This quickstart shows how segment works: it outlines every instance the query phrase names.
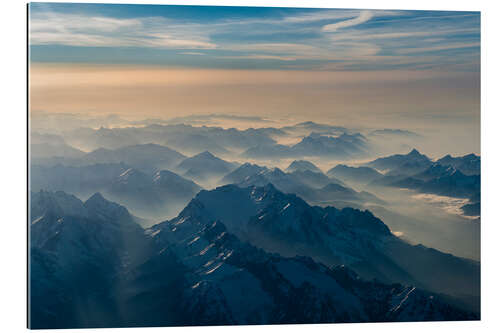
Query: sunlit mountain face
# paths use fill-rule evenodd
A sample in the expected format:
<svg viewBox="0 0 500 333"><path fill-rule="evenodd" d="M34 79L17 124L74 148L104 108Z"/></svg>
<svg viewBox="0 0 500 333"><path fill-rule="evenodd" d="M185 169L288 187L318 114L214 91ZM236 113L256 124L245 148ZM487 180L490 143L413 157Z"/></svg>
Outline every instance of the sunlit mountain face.
<svg viewBox="0 0 500 333"><path fill-rule="evenodd" d="M481 157L479 136L479 12L404 11L35 3L30 4L29 222L29 324L31 328L66 328L367 322L479 320L480 314Z"/></svg>

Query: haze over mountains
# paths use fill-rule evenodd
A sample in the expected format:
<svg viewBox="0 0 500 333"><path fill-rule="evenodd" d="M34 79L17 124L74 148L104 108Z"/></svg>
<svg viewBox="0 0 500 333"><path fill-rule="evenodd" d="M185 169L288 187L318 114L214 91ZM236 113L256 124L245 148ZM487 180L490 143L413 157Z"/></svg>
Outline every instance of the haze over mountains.
<svg viewBox="0 0 500 333"><path fill-rule="evenodd" d="M33 133L32 144L38 143L49 144L44 140L37 139L49 133L62 144L68 145L84 151L91 151L99 148L112 149L143 144L154 143L160 145L164 145L188 155L192 155L207 151L222 156L232 153L237 153L246 158L256 158L260 159L271 157L289 158L305 156L324 156L330 158L346 158L370 156L371 150L381 142L388 144L395 139L391 135L380 138L366 136L373 132L367 131L363 134L356 130L310 122L299 123L292 126L253 128L244 129L202 126L194 126L188 123L153 123L146 125L135 125L132 121L128 126L114 127L77 127L63 131L53 128L48 130L45 126L38 126L32 123ZM62 126L63 120L60 120ZM60 128L69 128L65 126Z"/></svg>
<svg viewBox="0 0 500 333"><path fill-rule="evenodd" d="M47 190L64 191L86 198L96 192L101 192L116 201L125 204L137 214L145 218L155 220L162 217L175 216L201 188L198 184L175 173L167 170L163 170L150 173L146 173L122 163L112 163L108 164L96 164L78 167L57 165L53 167L41 166L32 166L30 170L31 174L31 191Z"/></svg>
<svg viewBox="0 0 500 333"><path fill-rule="evenodd" d="M352 129L340 126L308 122L272 127L273 121L262 122L263 128L228 128L198 125L207 119L193 117L164 122L152 119L132 122L116 118L99 118L89 127L68 126L67 130L51 129L49 123L35 124L30 143L30 242L31 324L37 328L300 323L479 319L480 283L479 241L480 217L480 155L429 157L415 149L402 147L389 154L381 154L380 146L394 147L394 137L405 137L417 146L426 136L402 129ZM104 121L115 122L115 126L103 127Z"/></svg>
<svg viewBox="0 0 500 333"><path fill-rule="evenodd" d="M281 194L271 185L259 188L253 187L245 189L230 185L211 192L202 192L175 218L143 231L124 207L108 201L96 193L86 203L61 192L46 192L32 193L31 202L39 217L31 220L31 295L32 302L31 321L34 328L239 324L439 320L468 320L477 318L473 311L449 303L461 303L441 295L387 282L401 276L395 275L383 278L387 283L366 280L344 266L328 267L307 257L272 254L252 245L277 248L282 252L320 253L322 247L336 255L323 255L339 262L357 262L358 256L373 250L365 241L378 243L386 237L392 237L387 227L369 213L348 209L338 211L331 207L327 215L305 203L295 196ZM422 254L416 249L415 258L428 262L435 256L444 271L455 276L445 290L467 286L462 292L478 292L469 287L477 276L478 264L439 254ZM359 234L358 249L351 248L345 241L337 244L346 234L340 231L347 227ZM363 272L365 277L384 269L388 273L398 272L398 268L378 266L375 272ZM257 222L262 214L279 214L281 218ZM227 204L236 204L243 214L227 210ZM305 212L330 221L309 220ZM314 241L322 232L324 241L319 248ZM294 230L283 240L285 230ZM295 244L310 244L301 250ZM369 259L374 260L378 254L372 253ZM325 228L337 229L325 234ZM81 273L92 271L82 279ZM268 237L258 237L258 233L263 233ZM240 237L251 242L242 242Z"/></svg>

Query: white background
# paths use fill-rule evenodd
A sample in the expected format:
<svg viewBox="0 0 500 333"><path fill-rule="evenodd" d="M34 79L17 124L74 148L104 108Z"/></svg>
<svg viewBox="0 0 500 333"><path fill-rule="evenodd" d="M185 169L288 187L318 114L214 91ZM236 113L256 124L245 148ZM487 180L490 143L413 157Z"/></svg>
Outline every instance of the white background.
<svg viewBox="0 0 500 333"><path fill-rule="evenodd" d="M260 1L254 0L156 1L152 0L116 1L109 0L105 2L126 3L273 6L302 7L443 10L470 10L482 12L481 70L482 78L482 223L482 309L480 322L456 322L364 324L303 325L219 327L189 328L167 328L172 332L243 332L263 331L296 332L302 331L329 332L334 329L338 332L366 331L373 332L441 332L451 330L458 332L485 331L500 331L499 289L500 261L500 232L498 216L500 198L495 196L500 187L499 178L499 99L500 91L498 81L500 57L499 46L500 18L498 1L422 0L409 1L369 0L332 1L318 0L279 0ZM26 331L26 196L27 192L26 183L26 86L26 1L4 1L1 6L0 69L1 73L0 163L0 330L4 332ZM165 332L165 328L126 329L129 332ZM98 332L116 332L116 329L102 329ZM79 330L76 332L88 332L93 330Z"/></svg>

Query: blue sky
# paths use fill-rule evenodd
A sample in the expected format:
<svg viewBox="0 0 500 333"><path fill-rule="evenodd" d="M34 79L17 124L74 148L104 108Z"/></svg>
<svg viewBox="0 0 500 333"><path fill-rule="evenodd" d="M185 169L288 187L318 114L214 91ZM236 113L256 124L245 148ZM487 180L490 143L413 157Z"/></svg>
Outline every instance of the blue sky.
<svg viewBox="0 0 500 333"><path fill-rule="evenodd" d="M238 7L82 4L32 3L30 7L30 30L31 62L160 65L201 68L326 70L337 71L396 70L403 69L478 72L480 64L480 12L471 12L354 10Z"/></svg>

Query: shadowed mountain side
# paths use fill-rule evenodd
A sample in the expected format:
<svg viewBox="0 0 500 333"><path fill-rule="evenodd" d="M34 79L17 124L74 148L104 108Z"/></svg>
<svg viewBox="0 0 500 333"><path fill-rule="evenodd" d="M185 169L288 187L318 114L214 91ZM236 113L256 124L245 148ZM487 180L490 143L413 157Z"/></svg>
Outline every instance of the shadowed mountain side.
<svg viewBox="0 0 500 333"><path fill-rule="evenodd" d="M59 165L52 166L30 165L30 191L49 190L54 191L61 190L82 197L87 197L96 192L103 191L114 179L118 177L130 167L123 163L112 163L108 164L97 164L79 167Z"/></svg>
<svg viewBox="0 0 500 333"><path fill-rule="evenodd" d="M116 277L125 267L131 268L145 261L152 253L153 247L140 226L135 223L134 219L123 206L107 201L99 194L95 194L84 203L77 199L64 193L40 192L31 194L30 203L41 215L31 222L30 229L30 321L31 328L111 327L118 325L117 314L119 305L109 297L116 290L120 290L120 285L116 283Z"/></svg>
<svg viewBox="0 0 500 333"><path fill-rule="evenodd" d="M110 198L126 205L140 216L156 220L177 214L193 197L197 193L202 189L199 185L172 172L164 170L156 172L153 176L145 174L133 169L128 169L111 183L105 190Z"/></svg>
<svg viewBox="0 0 500 333"><path fill-rule="evenodd" d="M305 160L295 160L286 168L285 172L292 172L299 171L303 172L304 171L309 171L318 173L322 173L322 172L317 166L310 162Z"/></svg>
<svg viewBox="0 0 500 333"><path fill-rule="evenodd" d="M386 175L392 176L411 175L423 171L430 166L432 162L427 156L422 154L415 149L414 148L411 152L405 155L399 154L393 155L386 157L379 158L365 164L364 166L374 168L380 171L387 171Z"/></svg>
<svg viewBox="0 0 500 333"><path fill-rule="evenodd" d="M346 264L353 268L364 278L377 278L383 281L411 283L436 292L451 294L456 297L461 297L466 294L470 297L479 297L479 263L456 257L420 246L413 246L392 235L384 223L370 213L348 208L343 209L312 207L294 195L282 193L272 186L240 188L231 184L209 192L201 191L178 217L173 222L192 216L196 216L203 221L219 220L225 224L229 231L250 242L269 251L276 251L286 256L303 255L310 256L328 265ZM431 266L420 265L426 261L436 263ZM413 260L419 264L412 265Z"/></svg>
<svg viewBox="0 0 500 333"><path fill-rule="evenodd" d="M335 177L344 181L357 183L366 184L383 177L383 175L374 169L367 167L352 167L340 164L327 171L327 175L331 177Z"/></svg>
<svg viewBox="0 0 500 333"><path fill-rule="evenodd" d="M382 200L367 192L358 192L345 186L340 181L330 178L323 174L309 171L286 173L277 168L271 169L266 169L258 173L247 176L236 184L241 187L254 186L264 186L270 183L281 191L288 193L294 193L302 197L309 202L316 204L322 204L337 201L344 201L362 203L369 202L383 204Z"/></svg>
<svg viewBox="0 0 500 333"><path fill-rule="evenodd" d="M83 157L85 154L85 152L70 146L64 143L30 143L30 158L34 160L46 160L55 157L62 158L77 159Z"/></svg>
<svg viewBox="0 0 500 333"><path fill-rule="evenodd" d="M235 163L228 162L213 155L211 152L206 151L183 160L175 169L184 176L202 184L209 184L216 181L226 174L234 170L239 166Z"/></svg>
<svg viewBox="0 0 500 333"><path fill-rule="evenodd" d="M401 318L395 320L406 320L404 313L408 312L408 318L456 317L461 316L473 318L473 315L467 314L437 300L431 310L426 310L433 298L429 293L417 291L413 298L412 293L416 289L399 285L385 285L380 283L364 281L352 271L344 267L328 268L305 257L285 258L275 254L269 254L247 243L242 242L228 231L223 223L215 222L206 224L195 215L190 215L154 226L148 232L154 239L160 251L158 257L162 257L167 250L173 252L190 272L186 277L187 284L190 288L179 305L188 325L257 324L268 323L312 323L366 321L385 321L391 318ZM145 274L163 279L160 275L147 269L143 272L139 266L139 276ZM162 309L161 301L152 309ZM147 289L142 293L149 294ZM402 310L396 304L401 304Z"/></svg>
<svg viewBox="0 0 500 333"><path fill-rule="evenodd" d="M324 135L314 132L303 138L300 142L290 146L282 145L278 144L262 145L255 146L243 152L241 156L248 158L261 159L298 158L320 156L318 157L337 158L349 158L365 156L368 152L368 142L366 138L359 133L353 134L348 134L344 133L337 136Z"/></svg>
<svg viewBox="0 0 500 333"><path fill-rule="evenodd" d="M61 164L68 166L83 166L97 164L124 163L141 171L150 173L165 169L172 169L186 157L180 153L168 147L155 144L142 144L140 145L128 146L115 149L110 149L100 148L88 153L82 155L77 158L60 158L34 159L32 164L53 165Z"/></svg>
<svg viewBox="0 0 500 333"><path fill-rule="evenodd" d="M435 163L423 171L408 177L400 176L385 176L374 181L369 185L379 185L403 188L414 190L423 193L427 193L445 196L470 199L473 203L480 200L480 175L464 175L463 173L451 166L445 166Z"/></svg>
<svg viewBox="0 0 500 333"><path fill-rule="evenodd" d="M267 167L249 163L248 162L243 164L236 169L227 174L219 181L220 185L234 184L242 182L249 177L253 176L262 172L269 170Z"/></svg>
<svg viewBox="0 0 500 333"><path fill-rule="evenodd" d="M458 157L452 157L451 155L447 155L440 159L436 161L438 163L444 166L452 166L466 175L479 175L481 172L481 165L480 156L473 154L469 154L464 156Z"/></svg>
<svg viewBox="0 0 500 333"><path fill-rule="evenodd" d="M96 130L89 128L81 128L67 133L63 138L70 144L90 150L99 148L114 149L127 146L150 143L165 145L189 154L196 154L208 150L218 154L226 154L232 150L243 150L258 145L266 145L276 143L270 136L275 132L268 129L254 129L240 130L233 128L225 129L220 127L194 126L183 124L162 125L153 124L143 127L101 128Z"/></svg>
<svg viewBox="0 0 500 333"><path fill-rule="evenodd" d="M44 192L32 195L31 201L44 215L32 222L30 232L33 240L30 251L31 266L30 275L31 328L78 328L101 327L245 324L358 322L377 321L458 320L475 320L478 316L449 305L441 296L398 284L389 285L366 281L345 267L329 268L306 257L285 258L276 254L271 254L241 241L227 230L222 222L205 223L206 219L193 214L159 224L144 232L133 220L124 207L105 200L100 194L96 194L84 203L63 193Z"/></svg>
<svg viewBox="0 0 500 333"><path fill-rule="evenodd" d="M83 198L87 197L92 193L101 192L111 199L125 205L138 216L157 221L163 219L175 216L194 196L201 189L199 185L172 172L164 170L149 174L145 173L122 164L101 164L79 167L67 167L58 165L53 167L31 166L31 189L35 191L44 190L63 191L74 194ZM140 223L152 223L145 221Z"/></svg>

